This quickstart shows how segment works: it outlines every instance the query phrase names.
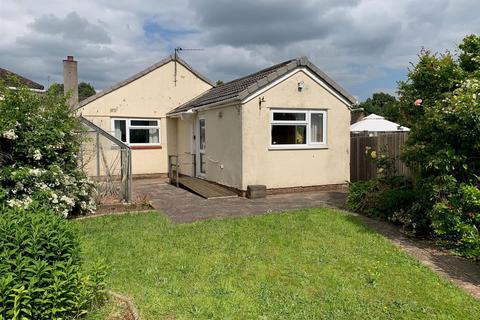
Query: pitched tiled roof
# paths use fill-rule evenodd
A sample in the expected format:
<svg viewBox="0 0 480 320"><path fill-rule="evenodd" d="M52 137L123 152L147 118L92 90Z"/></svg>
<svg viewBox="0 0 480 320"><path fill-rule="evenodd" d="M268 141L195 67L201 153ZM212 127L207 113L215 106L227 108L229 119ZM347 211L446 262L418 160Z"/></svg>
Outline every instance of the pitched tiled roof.
<svg viewBox="0 0 480 320"><path fill-rule="evenodd" d="M114 85L101 91L94 95L78 103L75 107L76 109L80 108L93 101L103 96L124 86L138 79L162 66L172 61L176 61L174 55L171 55L166 58L136 74ZM199 78L214 87L214 83L200 73L195 70L183 60L177 56L176 58L177 62L183 65L187 69L194 74Z"/></svg>
<svg viewBox="0 0 480 320"><path fill-rule="evenodd" d="M299 67L304 67L308 69L330 86L336 92L352 105L357 102L355 98L311 62L305 56L300 58L289 60L238 79L229 82L217 87L212 88L196 98L188 102L169 112L170 115L177 113L185 112L191 109L202 107L215 103L219 103L227 101L241 100L245 98L249 95L270 84L286 74L290 71Z"/></svg>
<svg viewBox="0 0 480 320"><path fill-rule="evenodd" d="M1 80L5 81L7 85L12 86L16 85L11 81L11 77L16 77L20 83L21 83L31 89L42 90L44 89L44 86L29 79L28 79L6 69L0 68L0 80Z"/></svg>

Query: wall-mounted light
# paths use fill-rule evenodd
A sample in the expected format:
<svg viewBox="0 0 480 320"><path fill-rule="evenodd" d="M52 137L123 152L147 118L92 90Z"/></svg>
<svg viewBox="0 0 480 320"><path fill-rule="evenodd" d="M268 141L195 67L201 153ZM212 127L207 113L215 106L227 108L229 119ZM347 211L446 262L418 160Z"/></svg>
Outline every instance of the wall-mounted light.
<svg viewBox="0 0 480 320"><path fill-rule="evenodd" d="M299 81L301 82L298 82L297 86L298 92L302 92L304 88L305 84L304 85L304 81Z"/></svg>
<svg viewBox="0 0 480 320"><path fill-rule="evenodd" d="M259 98L259 108L263 107L262 106L262 102L263 103L266 101L264 96L260 97Z"/></svg>
<svg viewBox="0 0 480 320"><path fill-rule="evenodd" d="M224 112L220 111L218 113L218 118L223 118L223 113Z"/></svg>

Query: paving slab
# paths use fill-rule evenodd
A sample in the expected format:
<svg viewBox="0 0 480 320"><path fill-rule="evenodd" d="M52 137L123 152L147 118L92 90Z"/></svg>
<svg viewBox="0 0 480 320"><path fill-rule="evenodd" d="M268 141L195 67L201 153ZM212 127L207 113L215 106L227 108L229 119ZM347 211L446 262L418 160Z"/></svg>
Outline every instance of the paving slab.
<svg viewBox="0 0 480 320"><path fill-rule="evenodd" d="M237 197L213 199L205 199L195 194L183 189L168 184L162 180L154 179L135 180L133 189L134 197L145 196L149 199L155 209L167 215L172 222L177 223L188 223L201 220L215 218L237 217L251 215L257 215L275 211L283 211L295 209L321 207L329 207L338 208L344 205L346 194L343 192L307 192L287 194L270 195L265 198L255 199L249 199L241 197Z"/></svg>

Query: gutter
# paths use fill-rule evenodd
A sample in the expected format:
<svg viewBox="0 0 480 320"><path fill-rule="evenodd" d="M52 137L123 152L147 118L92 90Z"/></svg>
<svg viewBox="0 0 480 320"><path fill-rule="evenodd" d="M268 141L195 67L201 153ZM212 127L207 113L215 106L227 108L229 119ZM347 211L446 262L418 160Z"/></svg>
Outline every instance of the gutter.
<svg viewBox="0 0 480 320"><path fill-rule="evenodd" d="M241 102L238 97L234 97L220 102L217 102L209 104L202 106L192 108L185 111L180 111L172 113L167 113L167 117L179 117L183 115L186 115L196 113L199 111L209 110L218 108L227 107L234 105L235 105L236 102L241 103Z"/></svg>
<svg viewBox="0 0 480 320"><path fill-rule="evenodd" d="M30 91L38 93L44 93L47 91L44 89L40 89L28 88ZM8 89L13 90L18 90L18 88L16 87L8 87Z"/></svg>

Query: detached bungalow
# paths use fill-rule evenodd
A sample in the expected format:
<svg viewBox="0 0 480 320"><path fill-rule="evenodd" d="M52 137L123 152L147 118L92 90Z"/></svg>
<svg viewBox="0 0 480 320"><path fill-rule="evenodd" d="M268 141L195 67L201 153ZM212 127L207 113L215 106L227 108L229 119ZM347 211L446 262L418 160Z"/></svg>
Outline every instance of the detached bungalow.
<svg viewBox="0 0 480 320"><path fill-rule="evenodd" d="M243 193L249 185L263 185L272 190L296 188L342 185L349 180L350 108L356 102L355 98L304 57L293 59L221 85L216 86L182 60L171 56L128 79L81 102L77 107L84 117L132 147L133 174L164 174L168 173L168 155L178 156L181 174L211 181Z"/></svg>

